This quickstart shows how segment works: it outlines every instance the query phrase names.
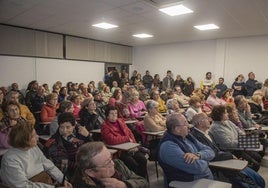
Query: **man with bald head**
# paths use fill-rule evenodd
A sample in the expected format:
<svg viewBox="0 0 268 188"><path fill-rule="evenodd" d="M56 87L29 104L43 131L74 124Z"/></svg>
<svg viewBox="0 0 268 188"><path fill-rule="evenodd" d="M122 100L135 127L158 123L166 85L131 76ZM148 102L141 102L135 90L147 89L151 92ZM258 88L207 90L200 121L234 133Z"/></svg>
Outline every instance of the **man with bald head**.
<svg viewBox="0 0 268 188"><path fill-rule="evenodd" d="M173 113L168 115L166 119L166 124L167 130L162 139L160 143L159 154L159 163L163 169L167 179L167 184L174 180L181 181L192 181L203 178L213 179L212 174L208 166L208 162L214 158L215 154L211 148L202 144L189 134L189 125L186 119L182 114L178 113Z"/></svg>

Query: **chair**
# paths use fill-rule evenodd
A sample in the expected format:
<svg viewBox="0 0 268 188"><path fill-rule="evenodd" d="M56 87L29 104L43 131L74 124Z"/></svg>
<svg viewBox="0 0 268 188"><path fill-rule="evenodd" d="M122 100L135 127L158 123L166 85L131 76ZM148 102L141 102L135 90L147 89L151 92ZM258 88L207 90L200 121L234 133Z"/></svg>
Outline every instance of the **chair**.
<svg viewBox="0 0 268 188"><path fill-rule="evenodd" d="M148 160L150 161L154 161L156 170L157 180L159 176L158 171L158 159L159 147L160 139L154 139L150 141L149 144L149 148L150 152Z"/></svg>

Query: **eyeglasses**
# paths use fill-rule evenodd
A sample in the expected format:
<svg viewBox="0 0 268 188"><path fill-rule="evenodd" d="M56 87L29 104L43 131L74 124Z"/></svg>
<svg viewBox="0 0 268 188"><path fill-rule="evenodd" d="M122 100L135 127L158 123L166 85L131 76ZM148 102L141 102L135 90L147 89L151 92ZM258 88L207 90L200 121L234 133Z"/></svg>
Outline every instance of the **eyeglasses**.
<svg viewBox="0 0 268 188"><path fill-rule="evenodd" d="M105 168L111 165L112 163L113 165L113 161L111 156L107 161L107 162L100 166L96 166L93 168Z"/></svg>
<svg viewBox="0 0 268 188"><path fill-rule="evenodd" d="M208 120L209 122L210 118L209 117L205 117L200 120L201 122L205 120Z"/></svg>

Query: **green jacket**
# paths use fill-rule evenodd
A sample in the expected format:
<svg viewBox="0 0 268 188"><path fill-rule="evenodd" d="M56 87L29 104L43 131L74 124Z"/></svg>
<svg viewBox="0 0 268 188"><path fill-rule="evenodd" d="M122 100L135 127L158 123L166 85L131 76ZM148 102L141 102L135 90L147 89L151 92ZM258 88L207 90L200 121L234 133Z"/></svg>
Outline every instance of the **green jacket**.
<svg viewBox="0 0 268 188"><path fill-rule="evenodd" d="M136 175L133 171L129 170L125 164L120 160L116 159L118 160L114 160L115 168L115 170L121 173L121 181L125 182L128 188L145 188L149 187L147 180L140 176ZM83 177L78 178L80 179L75 179L73 185L74 188L104 188L104 186L100 181L91 178L91 183L83 181Z"/></svg>

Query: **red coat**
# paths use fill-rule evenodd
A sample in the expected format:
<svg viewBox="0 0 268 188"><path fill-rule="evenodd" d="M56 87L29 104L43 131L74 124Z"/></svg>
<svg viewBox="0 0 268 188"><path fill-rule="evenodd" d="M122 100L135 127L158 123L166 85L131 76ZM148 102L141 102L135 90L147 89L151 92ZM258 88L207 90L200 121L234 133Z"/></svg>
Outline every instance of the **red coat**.
<svg viewBox="0 0 268 188"><path fill-rule="evenodd" d="M123 143L130 142L130 138L131 140L132 138L133 142L136 142L135 138L131 130L128 128L123 119L118 118L117 121L117 122L121 128L123 135L119 129L118 131L118 127L115 126L107 120L102 124L101 129L102 140L107 144L110 145L122 144Z"/></svg>
<svg viewBox="0 0 268 188"><path fill-rule="evenodd" d="M47 104L45 105L43 105L41 109L41 112L40 117L42 122L51 122L56 116L56 111L58 107L58 105L56 106L55 107Z"/></svg>

